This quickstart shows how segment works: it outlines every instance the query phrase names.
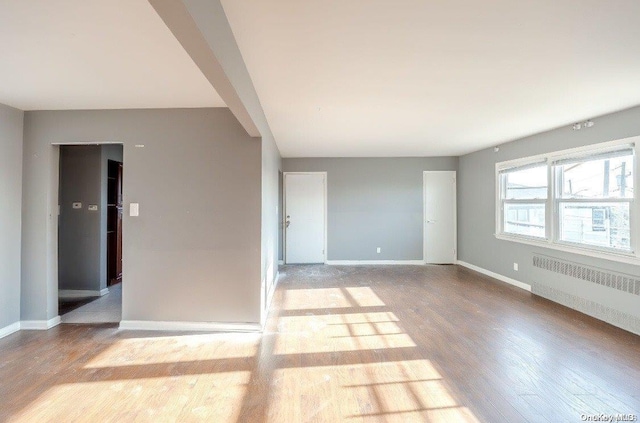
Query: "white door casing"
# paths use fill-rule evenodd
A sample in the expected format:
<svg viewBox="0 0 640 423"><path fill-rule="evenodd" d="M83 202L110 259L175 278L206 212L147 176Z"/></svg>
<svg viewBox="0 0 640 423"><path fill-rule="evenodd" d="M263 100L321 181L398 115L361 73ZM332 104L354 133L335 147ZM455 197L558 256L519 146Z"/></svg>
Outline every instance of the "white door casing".
<svg viewBox="0 0 640 423"><path fill-rule="evenodd" d="M326 172L285 172L284 176L285 206L284 221L285 231L285 261L288 264L325 263L326 259Z"/></svg>
<svg viewBox="0 0 640 423"><path fill-rule="evenodd" d="M423 175L424 214L423 221L424 262L428 264L454 264L457 259L457 231L456 202L456 171L425 171Z"/></svg>

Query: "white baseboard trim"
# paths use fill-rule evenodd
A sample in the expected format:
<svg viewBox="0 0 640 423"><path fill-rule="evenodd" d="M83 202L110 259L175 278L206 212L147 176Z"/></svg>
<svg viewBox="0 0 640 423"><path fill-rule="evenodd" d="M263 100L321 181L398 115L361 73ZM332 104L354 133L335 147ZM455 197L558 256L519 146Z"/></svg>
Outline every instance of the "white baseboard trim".
<svg viewBox="0 0 640 423"><path fill-rule="evenodd" d="M6 326L2 328L0 328L0 339L12 334L20 330L21 329L21 325L19 321L12 324Z"/></svg>
<svg viewBox="0 0 640 423"><path fill-rule="evenodd" d="M527 284L505 276L496 273L474 265L457 259L457 264L461 266L465 267L483 274L525 290L531 292L531 285Z"/></svg>
<svg viewBox="0 0 640 423"><path fill-rule="evenodd" d="M120 322L119 329L124 330L166 331L196 331L219 332L261 332L261 325L258 323L230 323L208 322L195 322L173 321L150 321L128 320L124 320Z"/></svg>
<svg viewBox="0 0 640 423"><path fill-rule="evenodd" d="M109 288L105 288L101 290L70 290L62 289L58 290L58 298L77 298L94 297L98 297L103 296L109 293Z"/></svg>
<svg viewBox="0 0 640 423"><path fill-rule="evenodd" d="M423 260L327 260L326 263L328 265L423 265L425 264Z"/></svg>
<svg viewBox="0 0 640 423"><path fill-rule="evenodd" d="M47 330L52 328L60 324L61 320L60 316L57 316L49 320L29 320L20 322L20 330Z"/></svg>

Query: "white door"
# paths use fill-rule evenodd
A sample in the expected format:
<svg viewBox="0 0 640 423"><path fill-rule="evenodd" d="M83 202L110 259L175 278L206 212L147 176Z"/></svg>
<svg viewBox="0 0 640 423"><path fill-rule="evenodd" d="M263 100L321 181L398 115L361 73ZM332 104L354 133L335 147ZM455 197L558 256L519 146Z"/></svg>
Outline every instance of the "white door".
<svg viewBox="0 0 640 423"><path fill-rule="evenodd" d="M457 256L456 252L457 240L456 226L457 222L456 213L456 171L434 171L432 172L424 172L424 257L426 263L437 264L451 264L455 262Z"/></svg>
<svg viewBox="0 0 640 423"><path fill-rule="evenodd" d="M326 211L325 200L326 173L285 173L285 260L287 264L318 263L325 263L325 215Z"/></svg>

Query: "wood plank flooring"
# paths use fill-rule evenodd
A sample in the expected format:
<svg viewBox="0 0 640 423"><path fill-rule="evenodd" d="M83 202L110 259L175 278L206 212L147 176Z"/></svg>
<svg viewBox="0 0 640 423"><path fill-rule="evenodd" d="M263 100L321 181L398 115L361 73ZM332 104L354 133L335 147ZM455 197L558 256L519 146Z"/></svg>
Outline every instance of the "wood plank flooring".
<svg viewBox="0 0 640 423"><path fill-rule="evenodd" d="M63 325L46 332L22 331L0 340L0 421L15 422L340 422L580 422L585 415L623 413L640 415L640 337L459 266L284 266L265 334L197 334L118 331L115 325Z"/></svg>

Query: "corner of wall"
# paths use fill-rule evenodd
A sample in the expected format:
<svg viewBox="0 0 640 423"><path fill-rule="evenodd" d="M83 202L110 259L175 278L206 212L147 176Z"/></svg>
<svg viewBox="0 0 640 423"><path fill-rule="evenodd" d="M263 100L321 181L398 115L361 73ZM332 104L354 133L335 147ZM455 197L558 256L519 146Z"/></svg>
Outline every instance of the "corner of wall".
<svg viewBox="0 0 640 423"><path fill-rule="evenodd" d="M618 292L614 288L578 278L571 274L559 274L534 267L535 257L542 254L567 266L591 267L594 274L616 273L629 275L640 280L640 267L609 260L592 258L587 256L532 246L517 242L495 239L495 166L497 162L516 159L640 135L640 106L592 119L597 124L591 131L573 131L568 127L559 128L501 145L498 153L491 147L459 157L458 196L458 239L459 259L499 275L518 280L531 285L533 293L591 316L636 333L640 330L640 311L637 294ZM513 263L519 263L519 271L514 270Z"/></svg>

